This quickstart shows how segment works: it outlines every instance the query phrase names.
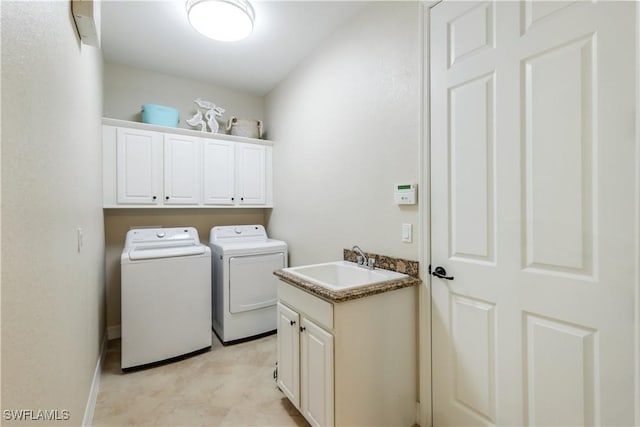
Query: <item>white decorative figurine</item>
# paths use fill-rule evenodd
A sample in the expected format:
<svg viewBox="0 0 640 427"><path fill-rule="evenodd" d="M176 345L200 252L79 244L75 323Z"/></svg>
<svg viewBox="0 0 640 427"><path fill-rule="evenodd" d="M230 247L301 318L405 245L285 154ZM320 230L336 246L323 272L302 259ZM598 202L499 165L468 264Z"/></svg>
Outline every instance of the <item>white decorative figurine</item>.
<svg viewBox="0 0 640 427"><path fill-rule="evenodd" d="M226 111L224 108L216 106L215 104L209 101L203 100L201 98L197 98L193 101L199 107L205 110L204 120L202 110L198 109L196 114L192 118L187 120L187 124L194 127L201 126L201 131L206 132L207 127L207 123L212 133L217 133L219 129L219 125L215 117L220 117Z"/></svg>
<svg viewBox="0 0 640 427"><path fill-rule="evenodd" d="M203 119L202 113L199 109L196 114L190 119L185 120L190 126L194 127L201 126L200 131L205 132L206 132L207 128L206 130L207 125L205 121Z"/></svg>

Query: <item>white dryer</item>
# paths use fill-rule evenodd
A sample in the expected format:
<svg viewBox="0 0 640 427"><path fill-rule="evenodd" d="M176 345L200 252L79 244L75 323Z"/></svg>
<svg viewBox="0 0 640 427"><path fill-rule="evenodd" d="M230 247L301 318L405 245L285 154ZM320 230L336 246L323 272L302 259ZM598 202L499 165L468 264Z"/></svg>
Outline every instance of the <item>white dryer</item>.
<svg viewBox="0 0 640 427"><path fill-rule="evenodd" d="M287 266L287 244L283 241L268 238L266 231L262 225L242 225L238 226L218 226L211 229L209 243L212 253L212 308L213 312L212 323L213 329L224 345L275 333L277 328L277 315L276 310L278 281L272 272Z"/></svg>
<svg viewBox="0 0 640 427"><path fill-rule="evenodd" d="M177 228L133 229L127 233L125 245L121 257L121 369L141 366L182 356L209 348L212 344L211 324L211 252L208 246L200 244L197 230L191 227Z"/></svg>

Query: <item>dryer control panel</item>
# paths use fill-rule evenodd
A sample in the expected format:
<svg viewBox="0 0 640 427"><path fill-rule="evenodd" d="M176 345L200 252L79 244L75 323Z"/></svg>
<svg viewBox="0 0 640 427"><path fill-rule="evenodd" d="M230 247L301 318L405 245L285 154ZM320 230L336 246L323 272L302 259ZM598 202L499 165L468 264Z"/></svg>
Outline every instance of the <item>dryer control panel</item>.
<svg viewBox="0 0 640 427"><path fill-rule="evenodd" d="M266 241L268 237L264 226L260 225L239 225L237 226L217 226L212 228L210 235L210 243L233 242L241 242Z"/></svg>

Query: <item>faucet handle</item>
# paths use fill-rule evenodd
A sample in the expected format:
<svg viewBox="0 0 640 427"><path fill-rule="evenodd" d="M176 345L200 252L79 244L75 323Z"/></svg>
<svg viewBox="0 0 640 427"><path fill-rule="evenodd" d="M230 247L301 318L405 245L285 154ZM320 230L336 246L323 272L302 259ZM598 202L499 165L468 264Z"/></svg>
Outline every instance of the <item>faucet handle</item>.
<svg viewBox="0 0 640 427"><path fill-rule="evenodd" d="M363 265L365 264L365 260L363 256L359 255L357 255L357 264L359 265Z"/></svg>
<svg viewBox="0 0 640 427"><path fill-rule="evenodd" d="M375 268L375 259L371 257L367 259L367 264L368 268L373 269Z"/></svg>

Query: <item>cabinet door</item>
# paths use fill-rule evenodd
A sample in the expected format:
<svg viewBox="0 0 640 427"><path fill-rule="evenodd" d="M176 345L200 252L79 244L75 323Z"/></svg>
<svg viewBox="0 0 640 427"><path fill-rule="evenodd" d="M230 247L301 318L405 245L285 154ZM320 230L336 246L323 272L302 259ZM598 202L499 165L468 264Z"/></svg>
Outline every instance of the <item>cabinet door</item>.
<svg viewBox="0 0 640 427"><path fill-rule="evenodd" d="M333 336L310 320L303 318L301 325L301 335L300 339L301 349L300 357L301 373L301 412L312 426L334 426L333 393Z"/></svg>
<svg viewBox="0 0 640 427"><path fill-rule="evenodd" d="M237 146L238 164L237 184L238 186L237 197L239 197L239 204L259 205L266 204L266 190L267 186L266 173L266 147L262 145L239 143Z"/></svg>
<svg viewBox="0 0 640 427"><path fill-rule="evenodd" d="M162 135L156 132L123 128L118 128L116 135L116 158L117 204L126 204L153 205L160 203L162 180Z"/></svg>
<svg viewBox="0 0 640 427"><path fill-rule="evenodd" d="M235 174L234 151L235 147L233 142L210 140L203 141L203 162L204 192L203 203L209 205L214 205L218 204L227 205L235 204Z"/></svg>
<svg viewBox="0 0 640 427"><path fill-rule="evenodd" d="M201 147L200 139L186 136L164 134L164 204L171 205L194 205L200 203L201 195L200 153Z"/></svg>
<svg viewBox="0 0 640 427"><path fill-rule="evenodd" d="M298 329L300 324L299 319L299 314L278 302L277 345L278 377L277 384L280 389L298 409L300 406L300 387L299 357L300 344L299 339L300 335Z"/></svg>

